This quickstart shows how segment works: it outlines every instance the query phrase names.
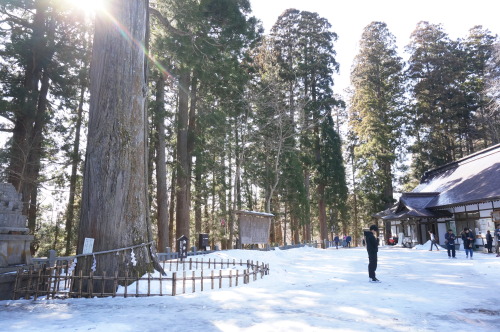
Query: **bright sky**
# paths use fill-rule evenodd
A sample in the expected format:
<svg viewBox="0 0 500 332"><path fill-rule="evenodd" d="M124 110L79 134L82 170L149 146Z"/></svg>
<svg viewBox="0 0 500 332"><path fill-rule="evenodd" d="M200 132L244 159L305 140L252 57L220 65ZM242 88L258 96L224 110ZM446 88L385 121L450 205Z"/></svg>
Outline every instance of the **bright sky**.
<svg viewBox="0 0 500 332"><path fill-rule="evenodd" d="M442 24L445 31L454 39L467 37L469 29L476 25L481 25L495 34L500 34L500 0L421 0L417 1L399 0L345 0L341 1L329 0L250 0L254 15L261 20L267 33L276 21L279 15L289 8L314 12L327 19L332 26L332 30L339 36L335 46L337 60L340 64L340 76L335 77L335 92L340 93L349 85L350 68L354 57L357 53L359 41L364 27L374 21L381 21L386 23L390 31L396 38L400 54L404 59L403 49L409 42L410 35L419 21L428 21L435 24Z"/></svg>

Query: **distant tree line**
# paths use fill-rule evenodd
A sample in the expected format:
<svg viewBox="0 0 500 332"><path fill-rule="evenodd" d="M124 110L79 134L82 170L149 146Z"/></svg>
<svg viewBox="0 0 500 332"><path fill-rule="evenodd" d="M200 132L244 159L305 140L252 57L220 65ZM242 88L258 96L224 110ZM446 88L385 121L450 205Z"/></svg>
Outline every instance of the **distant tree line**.
<svg viewBox="0 0 500 332"><path fill-rule="evenodd" d="M22 195L29 228L35 236L32 252L43 255L53 247L67 255L74 254L83 234L90 231L91 187L103 185L112 197L123 197L124 206L145 207L144 224L132 224L130 230L120 227L117 234L147 227L160 252L175 245L175 239L185 234L195 246L197 233L210 233L211 244L229 248L236 242L236 210L266 211L274 214L270 242L278 244L330 238L332 232L359 236L360 228L370 222L372 214L392 205L395 190L411 190L425 171L500 142L500 49L497 36L480 26L473 27L465 39L451 40L442 26L420 21L409 39L406 64L397 49L395 39L384 22L373 22L364 29L358 53L351 68L352 88L344 98L333 93L333 74L339 69L334 45L337 37L328 21L317 13L288 9L278 19L268 35L264 35L259 20L252 16L249 0L159 0L144 7L144 36L140 46L147 56L144 68L145 141L141 148L127 150L133 142L134 113L115 114L111 123L88 112L100 112L110 105L125 101L124 110L140 96L136 91L129 102L127 79L139 76L137 55L122 53L121 58L96 60L98 52L125 52L118 44L100 40L105 30L79 10L63 5L61 0L4 0L0 5L0 129L7 135L0 154L1 180L12 183ZM94 169L84 165L86 154L127 169L132 176L144 181L145 197L131 195L113 179L124 179L119 175L83 185ZM90 99L91 81L124 65L138 69L122 75L119 85L94 87ZM113 7L111 12L134 21L138 18L121 11L137 9L127 0L122 9ZM136 168L119 158L145 158L145 169ZM131 49L138 46L135 37L121 30ZM100 131L104 125L112 127L112 137ZM136 235L144 240L149 234Z"/></svg>

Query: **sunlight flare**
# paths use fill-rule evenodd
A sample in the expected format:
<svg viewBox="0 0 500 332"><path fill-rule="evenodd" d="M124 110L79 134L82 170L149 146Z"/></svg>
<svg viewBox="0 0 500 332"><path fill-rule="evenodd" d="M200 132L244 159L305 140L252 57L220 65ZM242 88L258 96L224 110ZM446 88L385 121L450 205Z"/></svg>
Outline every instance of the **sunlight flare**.
<svg viewBox="0 0 500 332"><path fill-rule="evenodd" d="M103 0L63 0L69 6L75 7L88 13L95 13L95 12L103 10L105 1Z"/></svg>

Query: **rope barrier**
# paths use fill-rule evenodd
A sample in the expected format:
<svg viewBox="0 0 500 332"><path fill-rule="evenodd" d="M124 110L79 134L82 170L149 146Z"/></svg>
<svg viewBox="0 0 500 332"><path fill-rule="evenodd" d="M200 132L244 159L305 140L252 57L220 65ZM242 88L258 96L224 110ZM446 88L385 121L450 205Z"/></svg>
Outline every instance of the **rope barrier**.
<svg viewBox="0 0 500 332"><path fill-rule="evenodd" d="M150 242L132 246L127 247L118 249L108 250L104 251L96 252L85 254L80 254L73 256L68 256L71 257L77 258L79 257L83 257L87 256L104 254L109 253L118 252L132 249L140 247L144 247L150 245L154 243L154 241L150 241Z"/></svg>

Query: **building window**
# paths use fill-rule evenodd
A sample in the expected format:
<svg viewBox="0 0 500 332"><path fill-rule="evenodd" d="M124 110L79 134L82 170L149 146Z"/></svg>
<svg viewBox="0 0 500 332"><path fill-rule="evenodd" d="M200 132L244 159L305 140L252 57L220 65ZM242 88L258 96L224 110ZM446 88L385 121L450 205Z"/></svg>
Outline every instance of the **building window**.
<svg viewBox="0 0 500 332"><path fill-rule="evenodd" d="M478 227L477 223L479 222L480 216L479 211L473 211L469 212L463 212L455 213L455 218L457 230L458 234L459 233L465 228L469 228L473 230L474 230Z"/></svg>

